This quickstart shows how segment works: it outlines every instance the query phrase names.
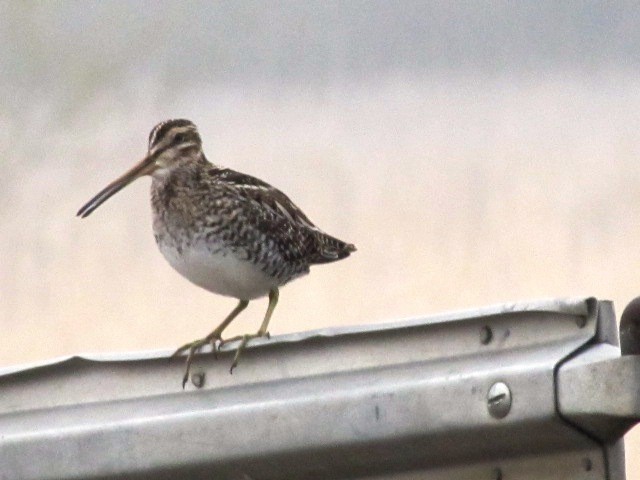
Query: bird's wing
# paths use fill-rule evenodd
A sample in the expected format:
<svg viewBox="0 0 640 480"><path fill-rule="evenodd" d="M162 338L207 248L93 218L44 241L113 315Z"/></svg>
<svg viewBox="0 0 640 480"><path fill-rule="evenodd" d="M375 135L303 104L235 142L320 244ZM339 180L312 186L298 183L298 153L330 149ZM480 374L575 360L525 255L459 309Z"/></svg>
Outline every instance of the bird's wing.
<svg viewBox="0 0 640 480"><path fill-rule="evenodd" d="M244 197L249 201L255 203L258 208L271 210L277 217L283 217L294 224L316 231L321 232L302 211L290 200L288 196L276 188L257 178L229 169L222 169L215 175L220 181L231 186L235 189L239 190Z"/></svg>
<svg viewBox="0 0 640 480"><path fill-rule="evenodd" d="M253 212L254 217L251 222L255 227L275 241L284 256L291 260L304 259L310 263L324 263L338 260L347 256L355 250L354 246L341 241L325 233L317 227L311 221L284 193L260 179L229 169L221 169L216 172L216 177L222 184L226 184L238 195L243 197L238 201L247 202L254 205Z"/></svg>

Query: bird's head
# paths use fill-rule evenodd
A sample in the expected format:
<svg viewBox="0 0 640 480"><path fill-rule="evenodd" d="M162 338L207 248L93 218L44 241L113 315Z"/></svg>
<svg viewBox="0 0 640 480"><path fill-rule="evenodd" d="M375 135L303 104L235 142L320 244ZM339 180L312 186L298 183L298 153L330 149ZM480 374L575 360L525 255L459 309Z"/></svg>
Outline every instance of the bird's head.
<svg viewBox="0 0 640 480"><path fill-rule="evenodd" d="M77 214L83 218L90 214L109 198L136 179L145 175L164 176L176 168L196 161L202 157L202 142L196 126L193 122L185 119L172 119L157 124L151 131L149 137L148 152L144 159L123 175L108 185L81 208Z"/></svg>
<svg viewBox="0 0 640 480"><path fill-rule="evenodd" d="M162 173L169 171L177 166L183 165L191 162L199 158L202 153L202 141L196 126L193 122L185 119L172 119L158 124L150 131L147 157L143 162L147 161L152 165L151 169L151 173L157 172Z"/></svg>

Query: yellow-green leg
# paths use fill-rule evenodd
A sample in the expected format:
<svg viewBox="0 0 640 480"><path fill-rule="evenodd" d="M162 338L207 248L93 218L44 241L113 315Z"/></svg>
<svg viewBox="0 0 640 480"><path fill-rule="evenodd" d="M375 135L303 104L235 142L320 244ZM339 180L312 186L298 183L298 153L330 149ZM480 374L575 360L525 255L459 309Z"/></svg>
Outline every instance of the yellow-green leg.
<svg viewBox="0 0 640 480"><path fill-rule="evenodd" d="M229 372L233 374L233 370L237 365L241 354L244 350L249 340L254 338L265 337L269 338L268 325L279 298L279 292L278 288L273 288L269 294L269 304L263 321L257 333L253 334L247 334L227 339L221 341L220 345L239 340L241 341L238 346Z"/></svg>
<svg viewBox="0 0 640 480"><path fill-rule="evenodd" d="M240 300L238 304L219 326L214 329L210 334L203 338L186 344L177 349L171 357L175 357L188 350L189 351L186 363L186 368L182 384L184 390L184 388L189 376L190 367L195 353L201 348L208 344L212 345L214 353L216 352L216 340L222 341L221 335L224 330L248 305L250 301L244 300Z"/></svg>

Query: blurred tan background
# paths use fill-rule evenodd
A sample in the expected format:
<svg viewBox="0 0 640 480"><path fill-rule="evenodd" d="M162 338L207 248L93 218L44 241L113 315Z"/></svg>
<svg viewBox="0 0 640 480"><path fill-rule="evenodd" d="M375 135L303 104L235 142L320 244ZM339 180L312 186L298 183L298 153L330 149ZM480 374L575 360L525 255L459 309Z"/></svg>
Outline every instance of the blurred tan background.
<svg viewBox="0 0 640 480"><path fill-rule="evenodd" d="M358 245L359 251L346 261L313 269L311 275L284 288L271 328L273 334L337 325L369 323L515 300L588 294L614 300L618 313L640 292L637 275L640 264L640 49L640 15L633 3L597 2L246 2L15 2L0 2L0 223L1 366L78 353L173 348L209 332L236 302L201 291L173 272L156 249L150 227L149 180L144 178L121 192L84 221L74 217L79 206L145 154L148 131L164 118L188 117L199 125L210 161L261 177L285 191L323 229ZM229 329L230 334L255 330L267 303L257 301ZM640 433L630 433L626 454L630 479L640 475Z"/></svg>

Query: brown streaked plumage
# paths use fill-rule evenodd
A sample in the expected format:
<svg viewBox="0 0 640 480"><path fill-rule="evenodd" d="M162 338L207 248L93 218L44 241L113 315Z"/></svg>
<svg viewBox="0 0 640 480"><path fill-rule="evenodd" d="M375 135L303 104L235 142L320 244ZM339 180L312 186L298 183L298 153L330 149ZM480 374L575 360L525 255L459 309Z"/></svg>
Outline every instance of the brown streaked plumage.
<svg viewBox="0 0 640 480"><path fill-rule="evenodd" d="M183 388L187 380L193 355L205 345L211 344L215 350L223 343L240 340L231 368L235 367L242 351L250 339L268 335L267 327L278 299L279 288L292 280L308 273L311 265L332 262L349 256L356 248L321 231L309 219L285 194L257 178L211 164L204 155L200 136L195 125L189 120L179 119L162 122L150 131L147 156L129 171L107 186L78 211L78 215L84 218L110 197L140 176L152 175L151 193L154 235L159 248L172 267L192 282L212 292L239 299L238 305L216 329L204 338L187 344L177 350L175 355L188 351L186 371L183 380ZM248 305L249 301L269 294L269 305L258 333L223 340L221 335L230 322Z"/></svg>

